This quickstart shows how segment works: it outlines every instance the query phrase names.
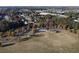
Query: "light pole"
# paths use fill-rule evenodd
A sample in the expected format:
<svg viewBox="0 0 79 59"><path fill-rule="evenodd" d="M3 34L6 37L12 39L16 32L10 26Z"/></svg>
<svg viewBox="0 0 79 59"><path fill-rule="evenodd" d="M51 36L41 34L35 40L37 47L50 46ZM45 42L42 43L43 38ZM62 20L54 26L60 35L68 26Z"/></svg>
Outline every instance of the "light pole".
<svg viewBox="0 0 79 59"><path fill-rule="evenodd" d="M79 20L73 20L77 23L78 23L79 23ZM76 24L76 27L75 27L77 30L78 24L77 24ZM77 37L79 38L79 32ZM76 37L75 39L77 39Z"/></svg>

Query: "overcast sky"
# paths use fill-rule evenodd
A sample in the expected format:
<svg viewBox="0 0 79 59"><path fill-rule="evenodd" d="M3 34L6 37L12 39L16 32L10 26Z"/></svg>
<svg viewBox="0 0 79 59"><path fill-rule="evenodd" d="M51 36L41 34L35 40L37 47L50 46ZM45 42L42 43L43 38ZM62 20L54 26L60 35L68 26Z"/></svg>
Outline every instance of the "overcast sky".
<svg viewBox="0 0 79 59"><path fill-rule="evenodd" d="M79 0L0 0L0 6L79 6Z"/></svg>

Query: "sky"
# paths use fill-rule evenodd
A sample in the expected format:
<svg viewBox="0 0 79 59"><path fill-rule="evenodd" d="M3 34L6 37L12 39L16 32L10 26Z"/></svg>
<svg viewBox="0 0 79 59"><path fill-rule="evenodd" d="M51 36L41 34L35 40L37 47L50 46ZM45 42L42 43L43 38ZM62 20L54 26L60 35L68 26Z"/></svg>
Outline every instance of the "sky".
<svg viewBox="0 0 79 59"><path fill-rule="evenodd" d="M78 4L79 0L0 0L0 6L79 6L79 2Z"/></svg>

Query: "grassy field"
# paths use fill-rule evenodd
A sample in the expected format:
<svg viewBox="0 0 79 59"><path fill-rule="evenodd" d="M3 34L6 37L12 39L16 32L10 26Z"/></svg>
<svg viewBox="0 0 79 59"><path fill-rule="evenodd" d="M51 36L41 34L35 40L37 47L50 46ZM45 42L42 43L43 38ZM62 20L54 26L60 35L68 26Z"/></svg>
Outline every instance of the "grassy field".
<svg viewBox="0 0 79 59"><path fill-rule="evenodd" d="M79 45L78 47L79 43L78 35L76 35L72 33L68 32L70 31L63 30L59 33L53 32L49 32L51 31L36 33L39 35L35 36L32 37L28 39L30 40L28 40L19 42L14 45L9 46L5 47L0 47L0 52L11 52L9 53L14 52L12 53L17 52L24 52L22 53L27 52L36 52L34 53L42 52L40 53L45 52L45 53L48 52L46 53L51 52L51 53L54 52L79 52Z"/></svg>

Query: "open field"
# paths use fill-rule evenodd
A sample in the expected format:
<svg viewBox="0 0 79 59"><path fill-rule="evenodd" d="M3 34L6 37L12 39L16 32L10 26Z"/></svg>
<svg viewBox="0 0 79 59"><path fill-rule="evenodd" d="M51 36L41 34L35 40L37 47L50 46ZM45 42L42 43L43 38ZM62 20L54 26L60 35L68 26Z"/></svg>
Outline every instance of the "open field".
<svg viewBox="0 0 79 59"><path fill-rule="evenodd" d="M29 38L29 40L24 41L16 43L15 45L8 46L4 47L0 47L0 52L37 52L35 53L40 52L79 52L79 48L78 44L79 44L78 36L65 30L62 30L62 32L58 33L48 31L46 32L42 32L38 33L38 36L34 36L31 38Z"/></svg>

